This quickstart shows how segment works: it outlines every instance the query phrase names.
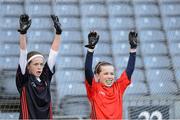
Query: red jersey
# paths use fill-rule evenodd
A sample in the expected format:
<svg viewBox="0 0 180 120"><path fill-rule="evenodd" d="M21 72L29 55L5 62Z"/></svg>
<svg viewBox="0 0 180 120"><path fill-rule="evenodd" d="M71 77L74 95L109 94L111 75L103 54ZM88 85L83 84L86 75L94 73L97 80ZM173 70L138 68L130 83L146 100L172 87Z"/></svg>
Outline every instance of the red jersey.
<svg viewBox="0 0 180 120"><path fill-rule="evenodd" d="M93 78L92 85L89 85L86 79L86 81L85 81L87 93L88 98L91 104L91 116L90 114L91 119L122 119L122 106L123 94L125 90L127 87L131 82L128 78L128 77L125 71L124 71L114 84L110 87L107 87L103 85L103 84L99 82L95 82L95 78L94 80Z"/></svg>

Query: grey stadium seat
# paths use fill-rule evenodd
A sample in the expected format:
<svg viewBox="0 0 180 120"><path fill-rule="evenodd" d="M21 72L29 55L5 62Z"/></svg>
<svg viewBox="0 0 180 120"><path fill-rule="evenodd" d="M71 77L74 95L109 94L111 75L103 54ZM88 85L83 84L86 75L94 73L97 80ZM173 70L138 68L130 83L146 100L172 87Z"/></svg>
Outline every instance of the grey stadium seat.
<svg viewBox="0 0 180 120"><path fill-rule="evenodd" d="M133 15L133 11L131 5L130 5L126 3L116 4L115 3L113 4L111 3L106 5L108 5L108 12L109 16L132 16Z"/></svg>
<svg viewBox="0 0 180 120"><path fill-rule="evenodd" d="M180 30L176 29L178 30L168 30L166 31L167 39L169 43L172 42L180 42Z"/></svg>
<svg viewBox="0 0 180 120"><path fill-rule="evenodd" d="M12 42L16 43L17 42L18 44L19 40L19 36L18 38L19 32L18 34L17 30L0 30L1 42L4 42L2 41L7 42Z"/></svg>
<svg viewBox="0 0 180 120"><path fill-rule="evenodd" d="M162 25L161 27L161 22L159 17L138 17L136 20L136 25L139 30L146 29L161 29Z"/></svg>
<svg viewBox="0 0 180 120"><path fill-rule="evenodd" d="M0 69L12 70L16 70L18 66L18 65L19 61L18 63L19 59L18 57L0 57Z"/></svg>
<svg viewBox="0 0 180 120"><path fill-rule="evenodd" d="M165 35L163 31L159 30L152 30L148 29L150 30L140 30L139 32L139 36L140 42L143 42L141 43L146 42L144 43L151 42L159 42L167 40L165 39Z"/></svg>
<svg viewBox="0 0 180 120"><path fill-rule="evenodd" d="M178 43L169 43L169 47L170 53L172 56L179 55L180 55L180 42L176 42Z"/></svg>
<svg viewBox="0 0 180 120"><path fill-rule="evenodd" d="M54 13L59 16L68 16L73 17L71 16L78 17L80 15L78 5L74 4L55 4L53 7Z"/></svg>
<svg viewBox="0 0 180 120"><path fill-rule="evenodd" d="M19 18L17 17L2 17L4 18L0 19L0 22L1 28L6 29L17 29L19 24Z"/></svg>
<svg viewBox="0 0 180 120"><path fill-rule="evenodd" d="M133 18L131 17L110 17L109 20L109 25L110 29L114 29L112 30L119 29L126 29L127 30L135 28L135 27L134 23L135 25Z"/></svg>
<svg viewBox="0 0 180 120"><path fill-rule="evenodd" d="M180 86L180 68L177 69L175 69L175 74L176 80Z"/></svg>
<svg viewBox="0 0 180 120"><path fill-rule="evenodd" d="M17 44L1 44L0 47L0 55L3 56L12 56L10 55L14 56L18 56L19 54L19 45Z"/></svg>
<svg viewBox="0 0 180 120"><path fill-rule="evenodd" d="M61 17L59 18L63 29L66 30L79 30L80 28L80 19L79 18L71 17Z"/></svg>
<svg viewBox="0 0 180 120"><path fill-rule="evenodd" d="M172 56L171 59L172 57L172 61L174 68L180 68L180 56Z"/></svg>
<svg viewBox="0 0 180 120"><path fill-rule="evenodd" d="M93 66L93 72L95 67L95 66L98 62L103 61L110 62L108 63L113 63L113 61L112 57L103 55L97 55L99 56L94 56L93 59L93 63L92 68Z"/></svg>
<svg viewBox="0 0 180 120"><path fill-rule="evenodd" d="M75 31L70 30L72 31L70 31L68 30L64 30L62 35L61 36L62 42L65 43L69 43L73 42L77 43L78 41L78 43L82 42L82 39L81 32L77 30Z"/></svg>
<svg viewBox="0 0 180 120"><path fill-rule="evenodd" d="M176 16L172 16L174 17L164 17L163 20L163 25L165 29L165 30L172 29L179 29L180 27L180 17Z"/></svg>
<svg viewBox="0 0 180 120"><path fill-rule="evenodd" d="M180 4L172 4L168 3L170 4L160 4L160 9L163 15L166 16L173 16L180 15L179 10L180 12Z"/></svg>
<svg viewBox="0 0 180 120"><path fill-rule="evenodd" d="M42 44L36 43L30 43L32 44L28 44L28 49L26 50L31 51L38 51L42 53L43 54L49 54L50 49L51 45L47 44L43 44L42 42Z"/></svg>
<svg viewBox="0 0 180 120"><path fill-rule="evenodd" d="M106 8L104 4L98 4L92 3L94 4L80 4L80 11L82 16L106 16L107 14Z"/></svg>
<svg viewBox="0 0 180 120"><path fill-rule="evenodd" d="M170 65L170 61L168 57L167 56L163 56L157 55L159 56L144 56L144 62L145 68L149 69L154 68L168 68Z"/></svg>
<svg viewBox="0 0 180 120"><path fill-rule="evenodd" d="M155 4L149 4L145 3L147 4L134 4L135 11L135 15L138 16L159 16L160 13L159 12L158 6Z"/></svg>
<svg viewBox="0 0 180 120"><path fill-rule="evenodd" d="M111 38L113 43L120 42L128 42L128 36L130 31L128 30L111 30Z"/></svg>
<svg viewBox="0 0 180 120"><path fill-rule="evenodd" d="M140 47L141 47L142 54L145 55L167 55L168 53L167 47L165 43L161 42L155 43L144 43L146 42L142 43ZM159 50L154 50L157 49Z"/></svg>
<svg viewBox="0 0 180 120"><path fill-rule="evenodd" d="M50 17L33 17L33 19L32 17L33 21L31 25L31 29L48 29L53 28L53 26L52 21Z"/></svg>
<svg viewBox="0 0 180 120"><path fill-rule="evenodd" d="M110 44L106 43L99 43L98 45L97 43L96 49L94 53L94 55L111 55L111 48Z"/></svg>

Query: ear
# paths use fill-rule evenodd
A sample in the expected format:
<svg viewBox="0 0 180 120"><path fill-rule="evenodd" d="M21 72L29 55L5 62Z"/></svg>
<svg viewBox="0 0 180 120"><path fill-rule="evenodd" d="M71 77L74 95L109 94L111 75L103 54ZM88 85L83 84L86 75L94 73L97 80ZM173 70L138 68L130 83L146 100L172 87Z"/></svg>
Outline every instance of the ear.
<svg viewBox="0 0 180 120"><path fill-rule="evenodd" d="M99 74L95 74L94 77L96 82L99 82L100 78Z"/></svg>

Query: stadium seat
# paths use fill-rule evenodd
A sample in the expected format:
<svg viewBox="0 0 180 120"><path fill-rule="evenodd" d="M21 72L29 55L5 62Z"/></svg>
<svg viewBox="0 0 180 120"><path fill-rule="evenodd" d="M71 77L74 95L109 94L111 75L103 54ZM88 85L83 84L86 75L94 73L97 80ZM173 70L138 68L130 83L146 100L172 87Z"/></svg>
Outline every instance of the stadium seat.
<svg viewBox="0 0 180 120"><path fill-rule="evenodd" d="M180 56L174 56L170 57L172 58L173 67L176 68L180 68Z"/></svg>
<svg viewBox="0 0 180 120"><path fill-rule="evenodd" d="M113 43L120 42L128 42L128 36L130 31L128 30L111 30L111 38Z"/></svg>
<svg viewBox="0 0 180 120"><path fill-rule="evenodd" d="M139 32L139 36L140 42L144 43L151 42L161 42L166 40L165 37L165 35L163 31L159 30L152 30L148 29L150 30L140 30Z"/></svg>
<svg viewBox="0 0 180 120"><path fill-rule="evenodd" d="M144 70L135 68L133 73L131 79L133 82L133 83L140 82L144 82L145 81L145 77ZM135 64L135 66L136 66L136 65Z"/></svg>
<svg viewBox="0 0 180 120"><path fill-rule="evenodd" d="M78 3L80 1L76 0L57 0L53 2L56 3L65 3L63 4L69 3L67 4L72 3Z"/></svg>
<svg viewBox="0 0 180 120"><path fill-rule="evenodd" d="M117 68L126 68L128 63L129 57L129 55L124 55L126 56L122 55L124 56L120 55L116 55L115 57L114 55L114 63ZM137 55L136 60L135 67L138 68L142 68L143 67L142 58L138 56Z"/></svg>
<svg viewBox="0 0 180 120"><path fill-rule="evenodd" d="M0 11L0 15L7 16L20 16L23 12L23 5L19 4L14 3L16 4L10 3L3 3L5 4L1 3Z"/></svg>
<svg viewBox="0 0 180 120"><path fill-rule="evenodd" d="M96 57L96 54L93 58L93 65L92 66L94 71L94 69L96 64L101 61L105 61L113 64L113 60L112 57L103 55L97 55Z"/></svg>
<svg viewBox="0 0 180 120"><path fill-rule="evenodd" d="M147 3L157 3L157 1L155 0L134 0L132 1L136 4Z"/></svg>
<svg viewBox="0 0 180 120"><path fill-rule="evenodd" d="M48 4L37 3L35 4L34 2L33 4L29 4L25 6L26 13L27 13L31 16L48 16L49 17L51 13L51 6Z"/></svg>
<svg viewBox="0 0 180 120"><path fill-rule="evenodd" d="M130 95L139 95L139 94L143 95L147 95L148 94L148 90L146 84L142 82L132 82L127 88L125 92L125 94Z"/></svg>
<svg viewBox="0 0 180 120"><path fill-rule="evenodd" d="M175 16L178 15L176 16L180 15L180 13L177 11L180 11L180 4L173 4L167 3L169 4L160 4L160 8L162 15L167 16Z"/></svg>
<svg viewBox="0 0 180 120"><path fill-rule="evenodd" d="M147 69L146 72L147 81L150 83L159 82L164 82L165 83L169 81L170 82L172 82L174 79L172 71L168 69Z"/></svg>
<svg viewBox="0 0 180 120"><path fill-rule="evenodd" d="M174 42L180 42L180 30L176 29L178 30L166 30L166 33L167 39L169 43Z"/></svg>
<svg viewBox="0 0 180 120"><path fill-rule="evenodd" d="M155 81L153 81L149 83L150 89L150 93L153 95L160 95L165 96L171 94L176 94L178 92L177 85L173 82L165 81L167 82L159 81L153 80Z"/></svg>
<svg viewBox="0 0 180 120"><path fill-rule="evenodd" d="M81 4L84 3L88 4L97 3L103 3L107 0L81 0L79 1Z"/></svg>
<svg viewBox="0 0 180 120"><path fill-rule="evenodd" d="M70 83L83 83L85 81L84 70L72 70L74 69L64 70L63 68L61 69L60 69L56 72L55 77L56 75L56 81L59 83L57 84Z"/></svg>
<svg viewBox="0 0 180 120"><path fill-rule="evenodd" d="M17 44L1 44L0 47L0 55L3 56L18 56L19 54L19 45Z"/></svg>
<svg viewBox="0 0 180 120"><path fill-rule="evenodd" d="M18 34L17 30L0 30L1 42L9 42L18 43L19 41L19 36L18 38L19 32Z"/></svg>
<svg viewBox="0 0 180 120"><path fill-rule="evenodd" d="M44 43L41 44L37 43L30 43L29 45L28 43L28 47L27 50L30 51L38 51L42 53L44 55L50 54L49 53L51 46L51 45Z"/></svg>
<svg viewBox="0 0 180 120"><path fill-rule="evenodd" d="M102 30L107 29L108 25L107 19L103 17L84 17L80 20L83 20L81 21L82 29L85 30L100 30L98 29Z"/></svg>
<svg viewBox="0 0 180 120"><path fill-rule="evenodd" d="M19 58L17 57L11 57L13 56L9 57L8 56L6 57L0 57L0 69L7 70L16 70L18 66L18 62Z"/></svg>
<svg viewBox="0 0 180 120"><path fill-rule="evenodd" d="M135 11L135 15L138 16L159 16L160 15L158 7L156 4L151 4L148 3L144 4L134 4Z"/></svg>
<svg viewBox="0 0 180 120"><path fill-rule="evenodd" d="M175 70L175 76L176 80L180 86L180 67L176 69Z"/></svg>
<svg viewBox="0 0 180 120"><path fill-rule="evenodd" d="M82 16L107 16L107 12L105 6L106 5L101 4L97 4L93 3L95 4L80 4L80 11Z"/></svg>
<svg viewBox="0 0 180 120"><path fill-rule="evenodd" d="M97 43L96 49L94 53L94 55L111 55L111 46L107 43L99 43L98 45Z"/></svg>
<svg viewBox="0 0 180 120"><path fill-rule="evenodd" d="M71 30L64 30L62 35L61 36L62 42L65 43L81 43L82 41L82 39L81 32L77 30L75 31L71 31L73 30L69 31Z"/></svg>
<svg viewBox="0 0 180 120"><path fill-rule="evenodd" d="M48 29L53 28L52 20L48 17L33 17L33 19L32 17L33 21L31 25L31 29Z"/></svg>
<svg viewBox="0 0 180 120"><path fill-rule="evenodd" d="M180 17L176 16L178 17L174 16L176 17L164 17L163 20L163 26L165 30L175 29L179 29L180 27Z"/></svg>
<svg viewBox="0 0 180 120"><path fill-rule="evenodd" d="M178 43L169 43L169 49L171 56L180 55L180 42L176 42Z"/></svg>
<svg viewBox="0 0 180 120"><path fill-rule="evenodd" d="M53 9L54 13L59 16L61 17L65 16L66 17L70 16L68 17L74 17L72 16L76 17L80 16L78 5L74 4L68 4L70 3L66 4L54 4Z"/></svg>
<svg viewBox="0 0 180 120"><path fill-rule="evenodd" d="M159 55L157 56L144 56L144 62L145 68L149 69L154 68L166 68L167 69L170 65L170 61L168 57L169 56L163 56Z"/></svg>
<svg viewBox="0 0 180 120"><path fill-rule="evenodd" d="M63 44L62 44L59 51L61 51L60 54L61 55L66 55L64 56L73 55L77 55L81 56L82 54L82 45L81 45L77 43L65 43Z"/></svg>
<svg viewBox="0 0 180 120"><path fill-rule="evenodd" d="M106 5L108 5L108 12L109 16L132 16L133 14L132 6L130 4L126 3L117 4L115 3L113 4L111 3Z"/></svg>
<svg viewBox="0 0 180 120"><path fill-rule="evenodd" d="M17 29L18 27L19 22L19 18L15 17L4 17L1 19L0 20L1 29L11 29L9 30L13 29Z"/></svg>
<svg viewBox="0 0 180 120"><path fill-rule="evenodd" d="M166 44L162 42L156 43L158 42L154 43L144 43L146 42L142 43L140 47L141 47L142 54L147 56L148 55L167 55L168 54L168 50ZM159 49L157 50L155 52L155 49Z"/></svg>
<svg viewBox="0 0 180 120"><path fill-rule="evenodd" d="M62 68L69 69L80 69L84 68L84 64L82 63L84 63L82 58L80 57L75 56L69 57L60 56L58 59L60 60L57 60L57 69L64 69Z"/></svg>
<svg viewBox="0 0 180 120"><path fill-rule="evenodd" d="M162 26L161 25L160 18L158 17L137 17L136 21L136 25L139 30L146 29L159 29L160 30Z"/></svg>
<svg viewBox="0 0 180 120"><path fill-rule="evenodd" d="M110 17L109 20L109 25L110 29L116 30L117 29L121 30L122 29L126 29L127 30L135 28L134 21L132 17Z"/></svg>
<svg viewBox="0 0 180 120"><path fill-rule="evenodd" d="M79 18L71 17L60 17L59 19L61 23L63 29L66 30L79 30L80 28L80 19Z"/></svg>

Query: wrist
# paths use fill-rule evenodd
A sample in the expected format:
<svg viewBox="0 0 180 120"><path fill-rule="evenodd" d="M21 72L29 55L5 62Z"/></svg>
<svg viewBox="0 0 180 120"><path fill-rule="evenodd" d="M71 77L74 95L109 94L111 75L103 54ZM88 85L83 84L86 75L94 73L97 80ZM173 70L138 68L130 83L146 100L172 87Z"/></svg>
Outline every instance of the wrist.
<svg viewBox="0 0 180 120"><path fill-rule="evenodd" d="M88 48L89 53L90 52L94 52L94 49Z"/></svg>
<svg viewBox="0 0 180 120"><path fill-rule="evenodd" d="M136 48L131 48L130 51L130 53L135 53L136 52Z"/></svg>

